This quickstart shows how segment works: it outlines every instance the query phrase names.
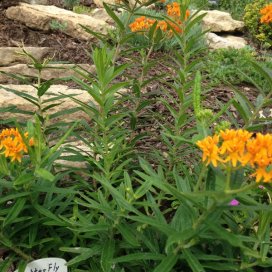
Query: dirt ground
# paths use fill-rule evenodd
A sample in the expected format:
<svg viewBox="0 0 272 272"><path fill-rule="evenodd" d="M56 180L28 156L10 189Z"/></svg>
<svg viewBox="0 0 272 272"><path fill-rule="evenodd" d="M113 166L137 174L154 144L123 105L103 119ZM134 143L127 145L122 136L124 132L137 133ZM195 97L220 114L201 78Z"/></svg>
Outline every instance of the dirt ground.
<svg viewBox="0 0 272 272"><path fill-rule="evenodd" d="M28 46L51 47L55 53L54 58L55 61L65 61L73 63L89 63L90 59L86 51L90 51L90 47L86 41L81 41L70 37L65 34L58 31L49 31L47 32L29 28L21 23L13 20L8 19L5 15L6 8L0 6L0 47ZM49 0L49 4L51 4L60 7L64 7L61 0Z"/></svg>

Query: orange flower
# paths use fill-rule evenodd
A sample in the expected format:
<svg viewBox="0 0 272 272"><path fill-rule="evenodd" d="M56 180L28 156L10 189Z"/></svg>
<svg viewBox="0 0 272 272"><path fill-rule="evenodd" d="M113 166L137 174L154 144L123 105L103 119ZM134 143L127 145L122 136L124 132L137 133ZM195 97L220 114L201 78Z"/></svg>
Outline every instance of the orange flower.
<svg viewBox="0 0 272 272"><path fill-rule="evenodd" d="M132 32L142 31L147 30L154 24L156 20L152 19L149 19L144 16L142 16L137 18L136 18L134 22L129 25L130 28Z"/></svg>
<svg viewBox="0 0 272 272"><path fill-rule="evenodd" d="M163 31L165 31L163 32L167 31L168 26L166 22L162 20L163 21L159 21L157 25L157 28L159 28Z"/></svg>
<svg viewBox="0 0 272 272"><path fill-rule="evenodd" d="M220 132L220 135L224 141L223 142L221 147L220 148L220 154L225 155L225 157L224 161L226 162L230 161L235 168L236 166L238 161L240 161L242 156L244 155L245 145L247 141L251 136L253 134L243 130L226 130Z"/></svg>
<svg viewBox="0 0 272 272"><path fill-rule="evenodd" d="M197 142L197 146L201 148L203 152L203 154L202 161L205 162L206 160L206 165L210 164L211 163L216 167L221 160L219 156L219 149L217 145L219 141L219 136L215 135L213 137L209 136L202 140Z"/></svg>
<svg viewBox="0 0 272 272"><path fill-rule="evenodd" d="M181 14L180 8L180 4L176 2L171 3L173 4L168 4L167 7L167 15L171 17L176 17L180 18ZM186 10L185 17L184 19L186 20L189 16L190 15L190 11L188 10Z"/></svg>
<svg viewBox="0 0 272 272"><path fill-rule="evenodd" d="M256 182L261 182L259 181L263 180L263 182L268 182L272 181L272 169L269 173L264 167L260 167L258 168L257 168L255 172L252 176L256 176Z"/></svg>
<svg viewBox="0 0 272 272"><path fill-rule="evenodd" d="M168 4L167 7L167 15L173 17L171 16L176 17L180 17L180 4L176 2L171 3L173 4Z"/></svg>
<svg viewBox="0 0 272 272"><path fill-rule="evenodd" d="M198 141L197 144L203 152L202 160L208 164L212 163L216 167L219 162L222 166L226 163L230 162L233 167L236 167L239 163L242 167L248 164L256 171L251 175L256 177L256 182L272 182L272 134L268 134L264 135L260 133L256 133L256 137L252 137L252 133L245 130L235 130L231 129L231 130L220 131L220 134L212 137L207 137L201 141Z"/></svg>
<svg viewBox="0 0 272 272"><path fill-rule="evenodd" d="M144 16L139 17L134 20L129 26L132 32L143 31L141 32L147 31L156 21L157 23L157 29L160 28L163 32L167 32L171 35L173 34L172 28L178 33L182 33L182 28L180 27L182 23L181 19L180 18L181 14L180 9L180 4L176 2L173 3L168 5L167 6L167 15L171 17L171 19L175 22L169 21L171 20L163 21L165 20L158 21L154 19L149 19ZM189 17L190 13L187 9L185 16L185 20ZM169 26L168 28L169 25L172 29L168 30Z"/></svg>
<svg viewBox="0 0 272 272"><path fill-rule="evenodd" d="M268 167L272 162L272 135L268 134L264 135L260 133L257 133L256 138L250 140L247 144L247 153L248 151L247 159L249 163L253 166L256 165L260 167Z"/></svg>
<svg viewBox="0 0 272 272"><path fill-rule="evenodd" d="M262 23L268 24L272 22L272 4L269 4L267 5L263 8L260 10L260 14L262 15L260 21Z"/></svg>
<svg viewBox="0 0 272 272"><path fill-rule="evenodd" d="M0 152L1 150L3 155L4 154L6 158L10 157L12 162L16 160L20 162L22 158L23 154L28 152L27 147L24 142L22 137L18 130L19 129L10 128L12 129L4 129L0 134ZM29 138L29 145L31 146L35 143L32 137L30 140ZM24 135L25 138L28 138L28 134L27 131Z"/></svg>

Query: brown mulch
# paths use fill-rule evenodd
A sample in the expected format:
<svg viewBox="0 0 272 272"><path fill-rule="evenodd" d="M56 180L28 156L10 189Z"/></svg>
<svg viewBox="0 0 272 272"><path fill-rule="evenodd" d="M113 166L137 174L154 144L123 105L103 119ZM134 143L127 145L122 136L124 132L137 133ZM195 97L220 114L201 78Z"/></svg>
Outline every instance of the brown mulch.
<svg viewBox="0 0 272 272"><path fill-rule="evenodd" d="M63 61L73 63L90 63L90 58L86 52L90 52L90 46L88 42L75 39L59 31L43 31L30 28L24 25L20 22L8 19L5 15L6 8L0 6L0 47L6 47L29 46L50 47L54 53L54 61ZM50 0L50 4L55 4L56 6L63 7L62 1L58 0Z"/></svg>

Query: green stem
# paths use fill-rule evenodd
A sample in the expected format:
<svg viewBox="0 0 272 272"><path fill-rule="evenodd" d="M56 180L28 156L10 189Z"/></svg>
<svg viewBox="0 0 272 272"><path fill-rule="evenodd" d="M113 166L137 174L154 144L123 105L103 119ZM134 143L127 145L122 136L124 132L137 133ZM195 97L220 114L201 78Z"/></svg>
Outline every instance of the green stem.
<svg viewBox="0 0 272 272"><path fill-rule="evenodd" d="M250 184L241 188L232 190L228 189L229 190L225 189L225 193L229 195L241 193L245 192L251 189L252 189L258 185L255 183L251 183L253 184Z"/></svg>
<svg viewBox="0 0 272 272"><path fill-rule="evenodd" d="M195 231L202 223L203 222L204 222L209 215L214 211L217 205L217 204L215 201L210 207L210 208L206 210L207 211L203 213L193 225L192 227Z"/></svg>
<svg viewBox="0 0 272 272"><path fill-rule="evenodd" d="M1 231L0 234L0 239L1 241L5 241L6 239L7 243L3 242L1 243L5 246L14 252L21 257L27 261L30 261L34 259L29 255L25 254L21 249L17 247L13 244L12 243L12 242L5 237Z"/></svg>
<svg viewBox="0 0 272 272"><path fill-rule="evenodd" d="M232 168L230 164L226 169L227 173L226 181L225 192L230 191L230 187L231 179Z"/></svg>
<svg viewBox="0 0 272 272"><path fill-rule="evenodd" d="M124 31L121 32L119 37L117 45L115 51L113 58L113 62L112 63L114 64L119 54L121 45L121 42L124 37L124 36L126 33L125 29ZM124 24L126 28L131 18L134 14L138 1L135 1L134 5L129 13L129 15L125 23Z"/></svg>
<svg viewBox="0 0 272 272"><path fill-rule="evenodd" d="M203 165L200 172L197 183L196 184L194 188L194 192L196 192L200 190L200 187L206 171L207 167L203 164Z"/></svg>

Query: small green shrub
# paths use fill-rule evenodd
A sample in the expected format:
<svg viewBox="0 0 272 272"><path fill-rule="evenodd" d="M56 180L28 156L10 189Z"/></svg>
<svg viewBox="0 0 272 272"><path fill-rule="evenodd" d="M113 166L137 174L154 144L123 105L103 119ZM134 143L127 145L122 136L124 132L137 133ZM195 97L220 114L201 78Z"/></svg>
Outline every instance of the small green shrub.
<svg viewBox="0 0 272 272"><path fill-rule="evenodd" d="M265 5L271 2L272 1L266 0L256 0L251 3L247 5L246 4L244 19L245 25L249 31L251 35L259 41L266 47L271 47L272 45L272 29L271 25L267 24L262 24L260 21L261 16L260 11Z"/></svg>
<svg viewBox="0 0 272 272"><path fill-rule="evenodd" d="M248 65L248 61L256 61L256 53L252 50L248 48L243 49L222 49L210 52L207 57L207 65L205 68L209 78L212 79L212 83L216 85L221 84L225 81L229 82L233 84L240 84L244 82L252 83L252 80L260 86L264 88L265 82L260 74L254 69ZM267 61L264 62L268 68L272 68L271 62L267 57Z"/></svg>
<svg viewBox="0 0 272 272"><path fill-rule="evenodd" d="M73 12L80 14L85 14L90 15L92 11L93 10L89 7L82 5L77 5L73 7Z"/></svg>
<svg viewBox="0 0 272 272"><path fill-rule="evenodd" d="M52 20L49 25L50 25L50 29L52 30L59 31L64 31L67 27L67 23L65 22L61 22L57 20Z"/></svg>
<svg viewBox="0 0 272 272"><path fill-rule="evenodd" d="M239 0L241 1L233 0L220 0L219 3L219 9L221 10L225 10L231 13L232 16L236 19L242 19L242 18L244 14L244 9L247 4L252 3L252 0Z"/></svg>
<svg viewBox="0 0 272 272"><path fill-rule="evenodd" d="M207 0L192 0L190 4L191 7L194 8L207 8L209 5L209 1Z"/></svg>

